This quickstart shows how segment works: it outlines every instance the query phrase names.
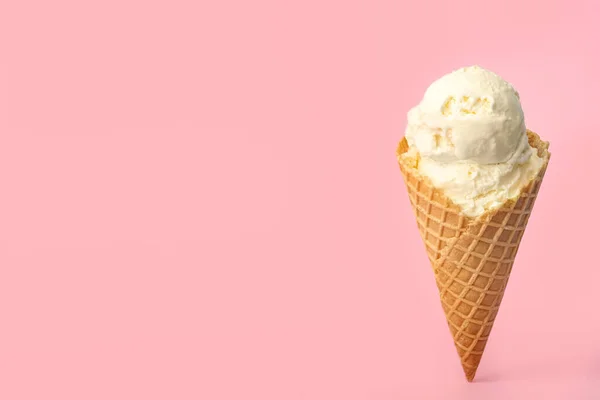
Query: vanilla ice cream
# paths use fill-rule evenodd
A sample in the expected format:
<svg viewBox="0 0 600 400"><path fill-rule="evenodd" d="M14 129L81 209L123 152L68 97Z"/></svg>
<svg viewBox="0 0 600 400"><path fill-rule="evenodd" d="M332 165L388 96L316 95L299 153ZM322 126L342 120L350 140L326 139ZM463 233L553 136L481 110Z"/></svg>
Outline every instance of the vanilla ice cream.
<svg viewBox="0 0 600 400"><path fill-rule="evenodd" d="M442 190L447 197L460 207L465 215L475 217L500 206L510 199L516 198L523 187L535 177L543 165L543 161L529 143L518 92L507 82L492 72L477 66L472 66L457 70L444 76L429 86L420 104L409 111L406 134L409 150L405 156L418 159L417 167L420 173L429 178L434 186Z"/></svg>

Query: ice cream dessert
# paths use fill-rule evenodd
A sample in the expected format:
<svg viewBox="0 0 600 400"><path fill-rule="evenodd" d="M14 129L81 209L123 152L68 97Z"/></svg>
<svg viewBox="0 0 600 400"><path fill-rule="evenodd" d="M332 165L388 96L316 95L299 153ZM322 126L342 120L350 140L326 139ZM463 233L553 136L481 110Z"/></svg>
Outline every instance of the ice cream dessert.
<svg viewBox="0 0 600 400"><path fill-rule="evenodd" d="M472 66L457 70L442 77L430 85L419 104L409 111L406 132L397 149L398 162L406 183L410 199L436 280L445 314L467 378L470 382L474 377L504 293L516 254L549 160L548 144L526 128L518 92L507 82L492 72L477 66Z"/></svg>
<svg viewBox="0 0 600 400"><path fill-rule="evenodd" d="M475 217L500 206L509 199L516 197L522 189L539 171L544 162L529 144L518 92L507 82L492 72L476 66L456 70L434 82L426 91L422 101L408 113L408 124L406 135L411 155L420 157L418 171L429 178L434 186L442 190L468 216Z"/></svg>

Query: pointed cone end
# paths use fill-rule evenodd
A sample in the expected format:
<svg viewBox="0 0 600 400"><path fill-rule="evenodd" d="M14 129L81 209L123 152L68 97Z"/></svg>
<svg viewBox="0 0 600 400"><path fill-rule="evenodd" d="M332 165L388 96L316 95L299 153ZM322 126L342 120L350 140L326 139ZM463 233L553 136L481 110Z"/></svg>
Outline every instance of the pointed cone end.
<svg viewBox="0 0 600 400"><path fill-rule="evenodd" d="M474 379L476 374L477 368L478 367L474 367L463 365L463 369L465 374L465 376L468 382L472 382Z"/></svg>

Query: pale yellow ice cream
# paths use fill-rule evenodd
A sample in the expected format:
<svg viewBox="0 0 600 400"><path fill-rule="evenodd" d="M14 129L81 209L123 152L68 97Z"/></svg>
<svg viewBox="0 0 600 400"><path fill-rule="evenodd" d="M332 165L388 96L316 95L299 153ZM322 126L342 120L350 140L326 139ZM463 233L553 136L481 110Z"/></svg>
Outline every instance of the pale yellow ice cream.
<svg viewBox="0 0 600 400"><path fill-rule="evenodd" d="M418 167L420 173L428 177L434 186L442 190L467 216L475 217L500 206L508 200L517 197L524 186L535 177L544 162L528 142L523 114L518 93L510 84L494 73L477 66L472 66L457 70L435 81L427 90L420 104L409 111L406 138L409 145L409 151L406 156L419 158Z"/></svg>

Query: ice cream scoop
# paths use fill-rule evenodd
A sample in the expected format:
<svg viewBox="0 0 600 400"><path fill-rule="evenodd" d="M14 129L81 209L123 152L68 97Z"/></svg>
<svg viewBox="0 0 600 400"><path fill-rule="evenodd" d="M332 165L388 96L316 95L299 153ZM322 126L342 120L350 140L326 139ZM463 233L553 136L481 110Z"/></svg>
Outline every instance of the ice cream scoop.
<svg viewBox="0 0 600 400"><path fill-rule="evenodd" d="M520 189L538 173L543 161L529 144L519 95L513 86L496 74L478 66L472 66L459 69L442 77L428 87L421 102L408 112L408 122L405 136L410 147L407 156L419 157L418 169L420 173L428 177L435 187L442 189L447 197L462 208L464 215L475 217L503 204L507 200L518 196Z"/></svg>
<svg viewBox="0 0 600 400"><path fill-rule="evenodd" d="M472 161L481 164L491 164L514 161L520 157L527 143L524 118L518 93L510 84L494 73L478 66L472 66L457 70L442 77L430 85L419 105L409 111L406 137L410 146L415 146L422 156L441 162Z"/></svg>

